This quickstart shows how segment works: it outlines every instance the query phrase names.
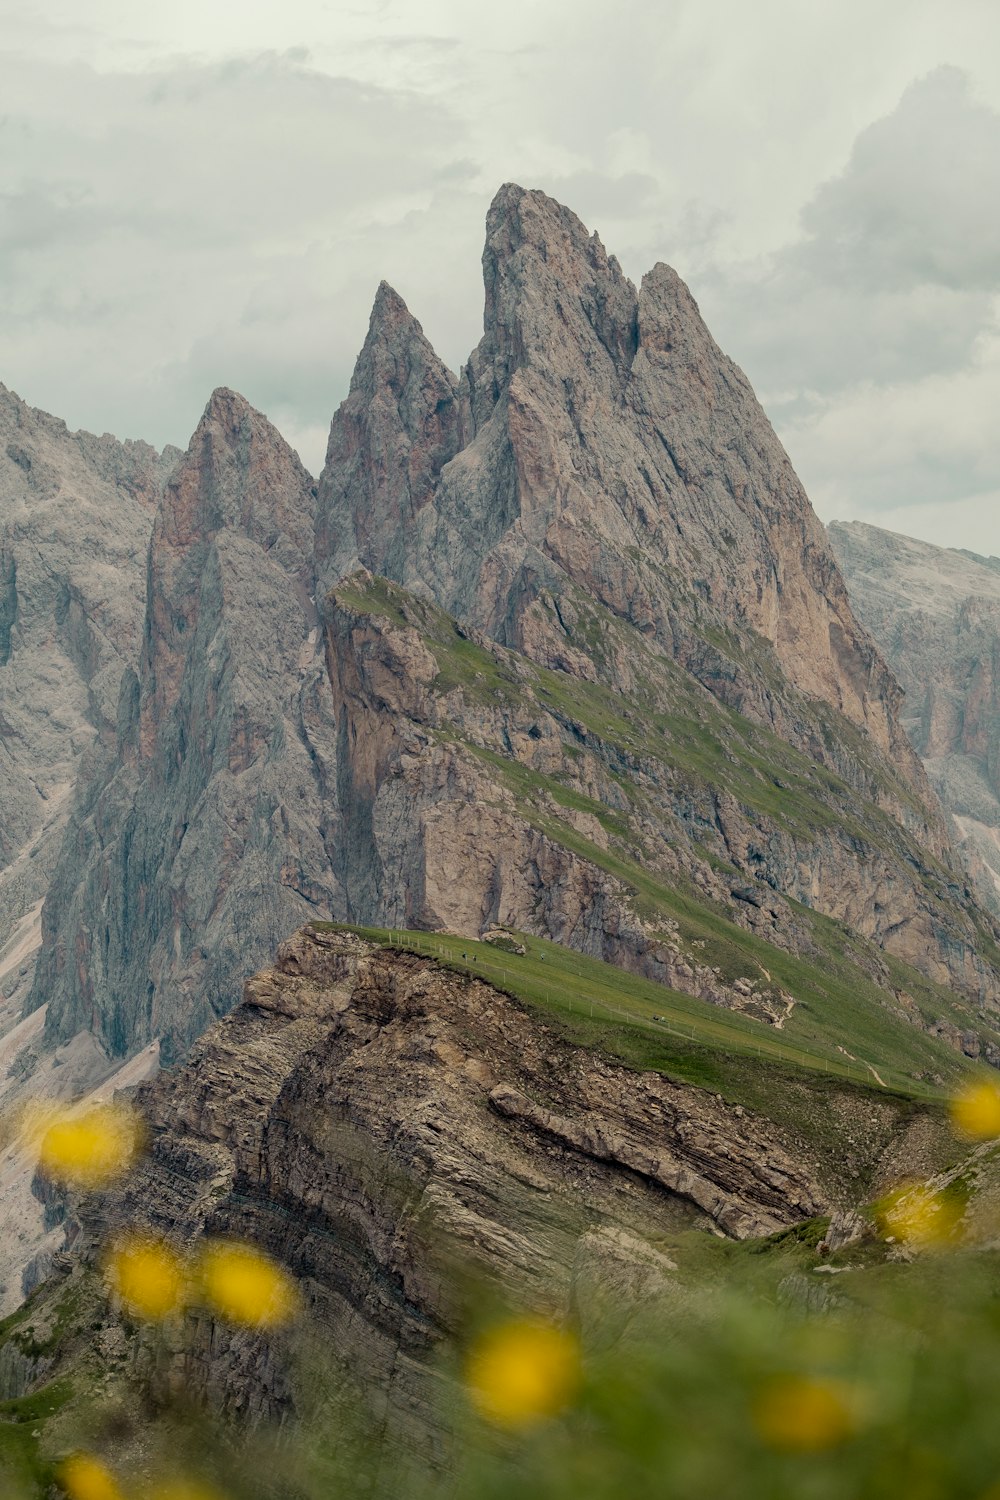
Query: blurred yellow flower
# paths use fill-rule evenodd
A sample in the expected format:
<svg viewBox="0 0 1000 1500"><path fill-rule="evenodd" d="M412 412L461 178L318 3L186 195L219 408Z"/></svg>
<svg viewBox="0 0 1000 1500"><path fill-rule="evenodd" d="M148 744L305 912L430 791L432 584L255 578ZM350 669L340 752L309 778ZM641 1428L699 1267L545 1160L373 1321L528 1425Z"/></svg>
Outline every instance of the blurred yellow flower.
<svg viewBox="0 0 1000 1500"><path fill-rule="evenodd" d="M92 1455L82 1452L73 1455L64 1461L58 1471L58 1480L70 1500L123 1500L123 1493L110 1470L98 1459Z"/></svg>
<svg viewBox="0 0 1000 1500"><path fill-rule="evenodd" d="M203 1296L212 1309L231 1322L254 1327L272 1327L289 1321L296 1311L297 1295L294 1281L279 1267L253 1247L225 1242L207 1244L200 1259L199 1276Z"/></svg>
<svg viewBox="0 0 1000 1500"><path fill-rule="evenodd" d="M571 1335L541 1322L523 1320L505 1324L487 1332L474 1347L467 1363L466 1378L471 1398L482 1413L496 1423L513 1427L531 1425L556 1414L570 1402L579 1384L581 1374L579 1345Z"/></svg>
<svg viewBox="0 0 1000 1500"><path fill-rule="evenodd" d="M122 1105L101 1104L76 1114L68 1110L55 1116L43 1131L39 1147L39 1166L43 1173L57 1181L81 1188L97 1188L105 1185L130 1167L138 1154L142 1143L141 1121L134 1111Z"/></svg>
<svg viewBox="0 0 1000 1500"><path fill-rule="evenodd" d="M160 1241L135 1237L121 1242L111 1251L107 1266L109 1279L122 1300L135 1315L152 1320L159 1320L167 1317L181 1306L185 1290L185 1274L181 1259L168 1245Z"/></svg>
<svg viewBox="0 0 1000 1500"><path fill-rule="evenodd" d="M753 1407L753 1419L758 1435L770 1447L787 1451L816 1452L839 1445L855 1432L857 1424L852 1407L850 1389L838 1381L797 1376L775 1378L758 1394Z"/></svg>
<svg viewBox="0 0 1000 1500"><path fill-rule="evenodd" d="M922 1185L914 1185L896 1190L879 1204L878 1215L883 1233L911 1247L925 1247L942 1244L954 1239L963 1214L962 1203Z"/></svg>
<svg viewBox="0 0 1000 1500"><path fill-rule="evenodd" d="M952 1123L959 1134L972 1139L985 1139L1000 1136L1000 1086L987 1079L970 1082L952 1101L950 1109Z"/></svg>

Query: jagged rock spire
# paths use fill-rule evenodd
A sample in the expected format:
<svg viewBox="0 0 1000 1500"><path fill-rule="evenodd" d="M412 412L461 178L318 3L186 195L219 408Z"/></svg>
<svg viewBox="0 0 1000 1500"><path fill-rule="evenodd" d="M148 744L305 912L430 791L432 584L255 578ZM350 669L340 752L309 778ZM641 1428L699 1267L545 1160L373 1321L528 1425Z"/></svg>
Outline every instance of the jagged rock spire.
<svg viewBox="0 0 1000 1500"><path fill-rule="evenodd" d="M317 563L323 580L330 583L358 561L378 573L398 574L402 566L403 536L419 511L432 497L440 470L462 445L463 425L454 376L440 360L399 294L383 279L376 293L366 338L354 370L348 396L333 418L320 488L317 524Z"/></svg>
<svg viewBox="0 0 1000 1500"><path fill-rule="evenodd" d="M454 394L449 375L388 288L381 291L348 400L335 418L322 488L330 576L355 561L432 592L441 604L502 640L548 661L572 660L571 643L538 600L576 589L635 626L737 707L816 749L823 739L804 727L786 692L796 688L864 728L926 800L929 790L898 723L898 687L873 643L854 618L828 541L746 377L716 346L690 293L674 269L659 263L644 278L639 292L574 213L543 193L506 183L488 209L484 255L485 329ZM778 676L706 654L705 629L749 638L771 652ZM930 812L935 847L947 841L938 815Z"/></svg>

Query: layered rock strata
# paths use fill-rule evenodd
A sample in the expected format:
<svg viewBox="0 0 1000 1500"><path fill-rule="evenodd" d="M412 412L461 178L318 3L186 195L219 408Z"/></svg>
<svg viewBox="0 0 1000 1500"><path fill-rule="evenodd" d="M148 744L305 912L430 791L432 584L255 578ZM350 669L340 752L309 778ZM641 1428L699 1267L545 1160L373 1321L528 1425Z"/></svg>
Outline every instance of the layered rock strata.
<svg viewBox="0 0 1000 1500"><path fill-rule="evenodd" d="M136 1099L152 1130L150 1154L117 1190L83 1205L81 1252L97 1255L115 1232L138 1227L188 1245L204 1234L250 1238L294 1273L305 1299L307 1325L384 1406L390 1427L422 1435L434 1424L432 1371L437 1347L463 1316L462 1288L479 1282L538 1312L564 1316L578 1286L603 1273L610 1286L644 1274L669 1285L669 1258L649 1240L695 1226L738 1237L766 1233L823 1209L828 1194L801 1151L769 1123L698 1089L630 1070L566 1042L507 995L418 956L380 949L348 934L306 929L282 946L274 967L248 982L241 1007L205 1034L184 1066L139 1089ZM278 1415L295 1399L277 1345L228 1329L198 1312L174 1338L171 1369L164 1371L162 1347L155 1379L203 1395L236 1415ZM894 1129L883 1109L874 1132Z"/></svg>

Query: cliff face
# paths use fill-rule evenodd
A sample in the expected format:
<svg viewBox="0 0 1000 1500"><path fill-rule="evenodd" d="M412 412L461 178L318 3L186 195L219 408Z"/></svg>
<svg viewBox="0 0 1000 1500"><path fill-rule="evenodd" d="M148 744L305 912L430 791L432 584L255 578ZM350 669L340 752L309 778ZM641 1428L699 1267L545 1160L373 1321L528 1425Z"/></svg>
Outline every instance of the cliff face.
<svg viewBox="0 0 1000 1500"><path fill-rule="evenodd" d="M540 934L716 1003L783 1026L789 995L759 978L743 992L733 981L760 972L744 933L796 954L817 955L817 937L802 908L815 908L935 979L995 1004L996 978L976 954L975 908L947 871L927 860L907 834L838 778L822 772L786 743L719 706L710 693L647 646L630 627L608 621L606 641L638 687L627 694L541 668L381 580L362 574L348 578L330 595L326 663L342 723L340 785L345 891L351 920L479 934L494 924ZM695 925L684 918L685 895L723 919L743 957L720 968L700 961ZM884 964L878 978L892 988Z"/></svg>
<svg viewBox="0 0 1000 1500"><path fill-rule="evenodd" d="M111 1051L123 1054L160 1036L168 1058L237 1001L242 976L318 903L325 912L333 882L324 840L324 747L334 736L317 692L316 617L312 596L313 490L311 480L278 433L237 395L216 391L186 453L166 486L150 545L145 625L137 667L122 676L115 738L74 812L60 867L44 910L43 948L32 995L49 1001L49 1039L63 1040L86 1027Z"/></svg>
<svg viewBox="0 0 1000 1500"><path fill-rule="evenodd" d="M828 530L858 614L887 655L906 693L902 721L946 810L951 813L972 869L981 876L981 889L995 909L1000 909L1000 561L910 539L859 522L832 524Z"/></svg>
<svg viewBox="0 0 1000 1500"><path fill-rule="evenodd" d="M27 930L51 879L81 759L95 742L113 740L118 686L123 669L135 659L141 634L145 553L162 476L176 456L172 449L161 455L143 443L119 443L111 437L69 432L64 423L30 407L0 384L0 898L0 947L20 924L22 941L10 972L3 965L3 994L11 996L38 935Z"/></svg>

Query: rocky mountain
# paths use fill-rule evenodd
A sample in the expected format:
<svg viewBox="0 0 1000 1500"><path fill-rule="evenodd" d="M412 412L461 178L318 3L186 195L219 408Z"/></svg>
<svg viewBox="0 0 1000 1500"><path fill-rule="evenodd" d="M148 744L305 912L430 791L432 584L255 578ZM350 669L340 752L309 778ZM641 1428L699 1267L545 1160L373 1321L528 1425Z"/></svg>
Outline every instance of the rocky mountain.
<svg viewBox="0 0 1000 1500"><path fill-rule="evenodd" d="M147 445L68 431L64 423L30 407L0 384L0 844L0 946L19 928L26 957L38 940L27 932L50 883L81 759L96 741L113 743L119 680L136 656L141 634L146 549L161 481L175 455L171 449L160 455ZM9 980L21 979L19 957Z"/></svg>
<svg viewBox="0 0 1000 1500"><path fill-rule="evenodd" d="M952 816L972 868L986 877L980 883L984 899L1000 910L1000 560L936 546L858 522L832 524L828 531L858 615L884 651L906 693L901 719L945 808Z"/></svg>
<svg viewBox="0 0 1000 1500"><path fill-rule="evenodd" d="M893 797L879 776L869 777L866 791L904 820L914 818L912 788L928 803L926 784L897 720L898 689L873 644L855 620L824 532L745 376L716 347L687 288L669 267L658 263L636 289L573 213L544 195L507 184L488 211L484 257L485 333L457 382L438 359L399 297L382 284L347 400L334 418L319 499L318 564L327 586L356 563L434 597L446 610L545 665L589 677L599 668L582 642L577 606L598 603L685 667L730 704L822 758L830 756L803 700L818 700L864 730L911 784L910 798ZM918 829L924 842L940 851L944 840L938 813L929 806Z"/></svg>
<svg viewBox="0 0 1000 1500"><path fill-rule="evenodd" d="M316 681L317 616L312 593L313 482L274 428L232 391L215 392L189 446L166 485L152 532L142 647L121 680L116 739L78 802L45 910L35 996L50 997L49 1036L63 1041L86 1027L118 1056L159 1037L168 1058L235 1002L244 972L260 963L320 900L326 911L336 887L325 843L324 767L332 758L336 729Z"/></svg>
<svg viewBox="0 0 1000 1500"><path fill-rule="evenodd" d="M217 392L162 499L151 543L143 650L121 684L115 740L77 803L44 913L43 950L29 1005L47 1004L50 1043L88 1029L112 1055L127 1055L160 1036L167 1059L178 1058L289 930L309 916L480 933L495 922L546 937L812 1040L848 998L822 988L832 954L894 1026L932 1028L964 1049L1000 1056L992 1024L1000 998L1000 949L960 870L940 809L899 722L899 685L852 612L826 537L744 376L719 352L677 275L659 265L637 291L575 216L543 194L507 185L495 198L487 222L485 335L456 381L395 293L381 286L347 400L333 418L327 462L316 488L271 425L230 392Z"/></svg>
<svg viewBox="0 0 1000 1500"><path fill-rule="evenodd" d="M48 1235L63 1215L71 1256L45 1249L20 1286L56 1272L0 1335L0 1391L15 1397L67 1372L59 1402L108 1398L108 1443L152 1464L146 1423L180 1394L250 1420L301 1412L295 1362L283 1337L232 1329L201 1305L147 1337L104 1296L99 1276L109 1235L145 1227L183 1247L211 1234L252 1240L294 1274L316 1335L375 1407L383 1442L442 1459L441 1355L473 1284L547 1314L585 1321L608 1291L639 1307L674 1285L674 1247L693 1228L736 1241L866 1202L901 1177L960 1169L941 1103L981 1058L1000 1067L1000 930L976 899L908 729L900 684L852 607L833 551L745 378L715 346L684 284L661 264L636 289L569 209L508 184L487 218L484 337L456 379L394 291L383 283L318 485L266 419L230 390L215 391L186 452L168 465L151 451L65 436L65 456L129 490L150 534L142 624L105 626L99 591L47 583L31 546L3 544L0 647L20 670L24 703L57 650L65 655L86 750L42 913L42 946L22 1028L45 1026L47 1081L82 1044L119 1063L149 1126L149 1152L111 1192L75 1202L35 1179ZM986 616L979 600L915 632L928 651L966 650L968 691L947 697L948 668L933 675L915 744L928 760L992 765L992 679L962 621ZM32 1433L63 1452L80 1441L51 1404ZM42 823L19 814L5 833L13 859ZM0 1208L23 1162L5 1139ZM808 1304L834 1294L800 1274ZM28 1073L11 1033L2 1060ZM60 426L29 413L54 446Z"/></svg>

